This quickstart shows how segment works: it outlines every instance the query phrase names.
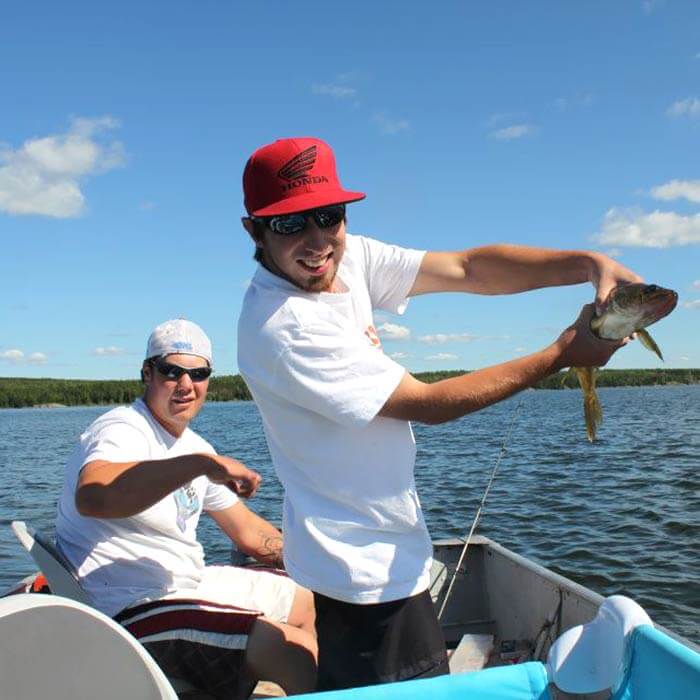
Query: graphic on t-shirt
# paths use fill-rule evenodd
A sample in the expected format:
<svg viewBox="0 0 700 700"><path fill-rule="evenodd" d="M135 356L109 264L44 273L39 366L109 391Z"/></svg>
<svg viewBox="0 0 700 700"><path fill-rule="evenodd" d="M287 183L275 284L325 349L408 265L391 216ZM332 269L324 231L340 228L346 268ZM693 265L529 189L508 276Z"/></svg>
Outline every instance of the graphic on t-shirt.
<svg viewBox="0 0 700 700"><path fill-rule="evenodd" d="M372 345L376 347L381 349L382 347L380 339L374 326L370 324L365 331L365 334L369 339Z"/></svg>
<svg viewBox="0 0 700 700"><path fill-rule="evenodd" d="M178 489L174 494L177 510L176 522L181 532L185 532L187 524L187 520L199 510L199 502L196 490L190 483Z"/></svg>

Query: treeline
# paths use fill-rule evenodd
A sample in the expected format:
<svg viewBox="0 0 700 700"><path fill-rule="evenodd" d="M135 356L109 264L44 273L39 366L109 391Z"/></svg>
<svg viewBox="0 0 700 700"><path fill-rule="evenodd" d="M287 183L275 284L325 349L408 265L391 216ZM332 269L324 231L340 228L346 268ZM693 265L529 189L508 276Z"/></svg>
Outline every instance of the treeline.
<svg viewBox="0 0 700 700"><path fill-rule="evenodd" d="M55 405L75 406L88 405L128 404L143 393L143 384L136 380L83 380L59 379L0 378L0 408L13 408ZM634 370L600 370L597 383L600 387L639 386L678 384L700 384L700 369L638 369ZM240 375L212 377L209 384L208 401L251 400L251 394ZM463 370L418 373L414 376L421 380L430 383L465 373ZM563 372L546 378L535 386L540 389L562 389ZM569 376L564 385L571 388L579 387L575 377Z"/></svg>
<svg viewBox="0 0 700 700"><path fill-rule="evenodd" d="M143 394L144 385L139 380L93 380L10 378L0 378L0 408L11 408L54 405L76 406L81 405L127 404ZM231 376L212 377L209 385L208 400L215 401L250 400L251 396L245 383L239 375Z"/></svg>
<svg viewBox="0 0 700 700"><path fill-rule="evenodd" d="M700 384L700 369L641 369L619 370L604 369L598 371L596 384L600 387L642 386L677 384ZM564 371L546 378L535 385L535 389L552 389L579 388L578 380L574 374L568 375ZM447 378L464 374L464 370L427 372L415 374L415 376L425 382L434 382Z"/></svg>

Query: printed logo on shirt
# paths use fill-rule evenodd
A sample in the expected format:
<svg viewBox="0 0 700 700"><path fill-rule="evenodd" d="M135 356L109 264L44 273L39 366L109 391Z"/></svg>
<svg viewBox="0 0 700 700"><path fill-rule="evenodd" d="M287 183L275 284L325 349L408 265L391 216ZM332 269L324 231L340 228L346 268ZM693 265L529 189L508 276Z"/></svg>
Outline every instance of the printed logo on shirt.
<svg viewBox="0 0 700 700"><path fill-rule="evenodd" d="M191 483L189 483L177 490L174 494L177 510L176 520L177 525L181 532L185 532L187 525L187 520L199 510L199 502L196 490L195 490Z"/></svg>
<svg viewBox="0 0 700 700"><path fill-rule="evenodd" d="M373 346L381 349L382 347L380 339L374 326L370 325L364 332Z"/></svg>
<svg viewBox="0 0 700 700"><path fill-rule="evenodd" d="M307 173L315 166L317 146L315 145L304 150L296 156L291 159L280 168L277 174L279 178L287 180L287 184L283 185L283 191L289 190L300 186L312 184L327 183L328 179L325 175L317 176L311 176Z"/></svg>

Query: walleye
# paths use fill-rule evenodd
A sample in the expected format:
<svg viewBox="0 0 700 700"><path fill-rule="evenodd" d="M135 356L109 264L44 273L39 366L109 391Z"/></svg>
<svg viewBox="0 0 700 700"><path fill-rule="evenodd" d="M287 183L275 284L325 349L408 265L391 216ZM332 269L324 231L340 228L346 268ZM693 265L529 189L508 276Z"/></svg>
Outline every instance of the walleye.
<svg viewBox="0 0 700 700"><path fill-rule="evenodd" d="M657 286L638 283L618 286L610 292L605 310L601 315L591 320L591 330L600 338L611 340L621 340L635 333L637 337L646 348L653 352L663 361L662 352L645 328L671 313L678 301L678 296L675 291ZM602 420L602 409L595 389L597 367L571 367L565 378L572 372L577 375L583 393L586 428L589 441L594 442L597 428Z"/></svg>

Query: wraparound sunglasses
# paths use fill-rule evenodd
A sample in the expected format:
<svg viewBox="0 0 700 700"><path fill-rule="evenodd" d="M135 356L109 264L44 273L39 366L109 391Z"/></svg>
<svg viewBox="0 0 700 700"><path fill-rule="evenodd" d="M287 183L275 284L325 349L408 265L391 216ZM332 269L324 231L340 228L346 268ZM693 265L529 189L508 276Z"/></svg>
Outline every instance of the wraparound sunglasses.
<svg viewBox="0 0 700 700"><path fill-rule="evenodd" d="M174 364L168 362L160 358L150 361L160 374L168 379L178 381L186 373L193 382L200 382L209 378L213 370L210 366L191 368L187 368Z"/></svg>
<svg viewBox="0 0 700 700"><path fill-rule="evenodd" d="M317 226L322 229L330 228L340 223L345 218L345 204L339 204L330 206L313 209L307 211L269 217L262 217L250 216L251 220L263 222L270 230L279 235L292 235L300 233L307 227L309 218L313 219Z"/></svg>

